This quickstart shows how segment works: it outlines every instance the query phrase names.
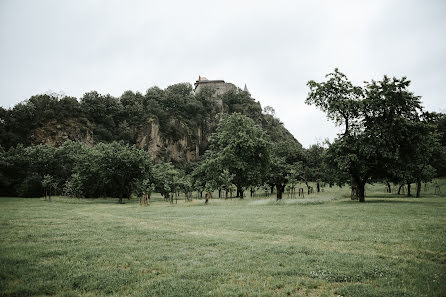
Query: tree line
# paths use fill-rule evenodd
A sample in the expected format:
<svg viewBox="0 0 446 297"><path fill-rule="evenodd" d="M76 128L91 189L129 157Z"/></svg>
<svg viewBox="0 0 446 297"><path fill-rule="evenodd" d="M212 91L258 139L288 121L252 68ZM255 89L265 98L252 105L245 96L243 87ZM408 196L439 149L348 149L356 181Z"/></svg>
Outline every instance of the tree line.
<svg viewBox="0 0 446 297"><path fill-rule="evenodd" d="M152 192L159 192L172 203L175 193L182 192L189 201L193 191L211 193L218 190L219 195L243 198L248 188L252 193L257 188L276 190L277 199L281 199L287 186L293 191L296 183L305 182L310 193L310 181L315 182L317 192L321 183L342 185L348 184L359 201L365 201L364 189L366 183L383 182L387 184L407 184L410 196L410 185L415 183L417 198L420 194L421 183L446 173L445 145L446 115L424 111L419 97L409 91L410 82L405 78L398 79L385 77L380 81L372 81L362 86L355 86L337 69L323 82L308 82L310 90L306 102L322 109L335 124L345 128L332 143L316 144L305 150L293 137L289 137L270 106L264 109L246 92L232 92L224 95L222 100L228 112L221 114L204 153L195 161L178 165L162 159L152 160L145 149L136 147L132 141L122 136L120 125L128 120L132 124L146 121L154 115L162 119L167 113L197 123L205 116L197 106L207 106L215 114L220 113L210 90L194 95L189 84L174 85L165 90L150 88L145 95L126 91L118 100L95 92L85 94L80 102L69 97L55 98L48 95L35 96L9 110L3 110L1 136L16 135L0 147L1 195L31 197L54 193L64 194L74 197L117 197L120 201L133 195L149 200ZM95 144L91 146L81 142L67 141L58 146L42 144L30 146L27 118L36 126L58 117L64 118L69 115L81 122L83 118L98 129Z"/></svg>

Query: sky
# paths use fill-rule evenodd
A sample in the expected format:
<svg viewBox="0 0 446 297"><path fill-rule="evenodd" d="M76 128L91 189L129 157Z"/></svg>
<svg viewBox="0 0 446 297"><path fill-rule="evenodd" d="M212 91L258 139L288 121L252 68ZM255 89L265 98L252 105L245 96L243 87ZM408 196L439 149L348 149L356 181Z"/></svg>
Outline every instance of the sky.
<svg viewBox="0 0 446 297"><path fill-rule="evenodd" d="M126 90L143 92L153 86L165 87L180 82L192 83L201 75L211 79L222 79L243 88L246 83L251 95L264 106L272 106L285 126L304 147L328 139L332 140L342 129L326 119L325 114L304 102L308 93L307 81L311 80L320 81L337 67L354 83L361 85L364 81L379 80L385 75L399 77L405 76L412 81L410 90L422 98L423 105L428 111L446 112L446 0L406 1L381 0L367 1L287 1L283 0L267 1L168 1L103 0L47 1L0 0L0 105L9 108L33 95L49 92L59 92L79 98L85 93L93 90L118 97Z"/></svg>

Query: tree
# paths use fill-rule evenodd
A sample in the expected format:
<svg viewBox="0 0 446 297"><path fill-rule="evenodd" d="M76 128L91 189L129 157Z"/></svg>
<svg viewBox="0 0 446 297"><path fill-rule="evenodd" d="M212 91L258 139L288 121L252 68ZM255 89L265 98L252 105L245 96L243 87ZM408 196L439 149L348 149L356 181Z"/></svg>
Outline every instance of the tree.
<svg viewBox="0 0 446 297"><path fill-rule="evenodd" d="M441 152L443 149L439 141L440 137L435 131L433 126L429 125L422 121L407 124L401 133L405 134L404 137L407 141L400 145L398 166L389 169L390 174L388 179L394 182L402 184L407 183L407 195L411 197L411 183L416 183L416 197L420 197L421 187L421 183L431 181L436 174L436 170L432 165L442 163Z"/></svg>
<svg viewBox="0 0 446 297"><path fill-rule="evenodd" d="M155 190L160 193L164 196L165 200L169 200L173 204L173 197L172 193L178 188L179 178L180 180L180 174L178 170L170 163L161 162L157 164L153 167L153 182L155 186Z"/></svg>
<svg viewBox="0 0 446 297"><path fill-rule="evenodd" d="M45 199L47 199L47 197L49 201L51 201L52 189L54 189L57 184L56 184L55 180L52 176L47 174L48 175L45 175L42 181L42 185L45 191Z"/></svg>
<svg viewBox="0 0 446 297"><path fill-rule="evenodd" d="M270 106L267 106L263 108L263 113L267 115L269 115L273 117L275 117L276 113L274 108Z"/></svg>
<svg viewBox="0 0 446 297"><path fill-rule="evenodd" d="M193 184L192 178L190 175L182 174L182 175L179 179L178 183L181 190L185 195L185 201L190 201L192 200Z"/></svg>
<svg viewBox="0 0 446 297"><path fill-rule="evenodd" d="M424 122L431 126L434 132L438 135L439 141L440 146L436 148L433 152L432 159L436 161L431 164L436 171L436 176L446 176L446 114L442 113L430 112L424 112L422 116Z"/></svg>
<svg viewBox="0 0 446 297"><path fill-rule="evenodd" d="M73 173L70 178L66 181L64 187L64 191L65 195L76 198L80 198L82 194L82 186L83 188L82 180L79 174L77 173Z"/></svg>
<svg viewBox="0 0 446 297"><path fill-rule="evenodd" d="M329 119L335 122L336 125L345 125L345 130L344 134L348 134L351 129L357 126L357 122L361 105L361 100L363 97L363 91L361 87L354 86L347 78L347 77L336 68L333 72L325 76L329 79L325 82L318 83L314 81L309 81L308 84L310 91L306 100L306 104L314 105L326 113Z"/></svg>
<svg viewBox="0 0 446 297"><path fill-rule="evenodd" d="M302 149L297 142L290 141L286 141L281 143L276 143L272 145L271 154L271 159L268 177L267 178L267 182L271 185L275 185L277 192L277 200L281 199L286 186L289 180L291 172L292 172L294 163L302 159L303 154Z"/></svg>
<svg viewBox="0 0 446 297"><path fill-rule="evenodd" d="M303 150L303 155L301 159L296 162L293 167L295 171L296 176L307 185L308 194L310 194L310 188L309 181L315 181L316 183L317 192L321 191L320 190L320 181L324 178L323 169L323 156L325 152L325 148L317 144L313 144L309 149Z"/></svg>
<svg viewBox="0 0 446 297"><path fill-rule="evenodd" d="M100 141L110 141L117 140L115 133L118 129L119 124L124 117L123 107L120 100L109 95L101 95L95 91L84 94L80 103L83 111L88 119L95 124L94 129L94 137Z"/></svg>
<svg viewBox="0 0 446 297"><path fill-rule="evenodd" d="M230 115L224 116L219 123L215 133L211 136L209 153L206 158L209 166L215 166L219 173L218 176L225 170L233 176L232 181L237 188L238 196L243 198L243 191L244 187L263 184L265 177L265 173L268 172L270 164L270 143L265 132L250 119L240 114L236 113Z"/></svg>
<svg viewBox="0 0 446 297"><path fill-rule="evenodd" d="M134 190L135 182L141 179L151 172L151 159L148 153L135 147L115 142L107 144L101 143L89 149L79 158L79 162L76 167L76 171L80 176L84 185L84 191L87 196L92 197L105 196L119 198L119 203L123 203L123 198L129 198Z"/></svg>
<svg viewBox="0 0 446 297"><path fill-rule="evenodd" d="M237 91L232 90L223 94L222 98L225 108L230 114L235 113L239 113L248 117L252 119L256 123L260 124L262 119L262 109L260 103L253 99L249 93L249 92L239 90Z"/></svg>
<svg viewBox="0 0 446 297"><path fill-rule="evenodd" d="M423 125L420 121L420 116L422 109L419 98L408 90L410 83L405 77L400 79L384 77L381 81L372 81L363 87L353 86L346 76L335 69L334 73L329 74L327 82L317 83L313 81L309 81L310 92L305 103L314 105L327 113L328 117L337 123L345 125L345 132L337 138L327 151L326 158L327 164L332 168L340 172L348 173L351 178L352 189L355 189L360 202L365 202L364 193L365 185L368 181L385 179L395 168L401 169L400 159L404 156L406 158L416 158L411 141L415 135L420 135L422 129L410 129L414 125ZM412 148L403 152L404 147Z"/></svg>
<svg viewBox="0 0 446 297"><path fill-rule="evenodd" d="M58 177L61 170L61 164L56 157L57 149L56 147L49 145L37 145L35 146L27 147L24 151L24 158L26 168L24 181L26 181L21 188L21 196L40 196L42 192L42 188L43 184L41 184L40 188L32 188L28 186L34 184L28 182L33 180L34 173L39 180L44 180L46 176L50 176L53 183L58 184L64 181ZM57 189L48 185L47 185L46 190L49 191Z"/></svg>

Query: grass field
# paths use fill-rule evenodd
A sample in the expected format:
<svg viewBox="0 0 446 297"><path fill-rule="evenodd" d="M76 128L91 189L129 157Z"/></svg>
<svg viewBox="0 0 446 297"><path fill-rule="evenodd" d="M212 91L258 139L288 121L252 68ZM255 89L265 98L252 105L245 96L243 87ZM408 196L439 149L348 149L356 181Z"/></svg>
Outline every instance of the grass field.
<svg viewBox="0 0 446 297"><path fill-rule="evenodd" d="M348 189L326 188L324 192L301 199L286 199L278 203L271 198L221 200L213 199L206 206L202 199L170 205L159 199L144 208L132 199L122 206L112 199L75 199L56 197L50 202L38 199L0 198L0 296L285 296L446 296L446 197L432 195L433 188L420 199L401 197L384 194L382 185L368 186L366 203L361 204L346 197Z"/></svg>

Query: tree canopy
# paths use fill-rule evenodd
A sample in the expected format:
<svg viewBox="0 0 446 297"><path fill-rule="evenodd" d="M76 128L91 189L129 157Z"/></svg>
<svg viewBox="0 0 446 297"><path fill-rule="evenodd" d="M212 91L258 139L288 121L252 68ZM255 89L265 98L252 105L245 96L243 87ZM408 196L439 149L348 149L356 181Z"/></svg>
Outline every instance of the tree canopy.
<svg viewBox="0 0 446 297"><path fill-rule="evenodd" d="M243 197L243 193L244 187L259 185L264 181L266 172L268 172L270 164L270 142L264 130L255 124L253 120L238 113L234 113L223 117L219 123L215 132L211 137L209 150L206 155L205 162L208 171L215 172L214 174L208 174L213 181L226 170L232 177L232 182L237 188L239 196Z"/></svg>
<svg viewBox="0 0 446 297"><path fill-rule="evenodd" d="M364 191L365 183L374 180L383 180L395 173L395 169L399 170L399 176L418 176L415 180L420 182L423 170L431 170L427 166L435 148L439 146L438 137L421 118L422 108L419 97L409 91L410 81L404 77L400 79L385 77L380 81L371 81L363 87L353 85L344 74L335 69L334 73L329 74L326 82L317 83L313 81L309 82L310 91L306 103L315 105L326 113L337 124L345 124L345 132L337 137L327 150L327 164L336 171L348 173L351 178L351 183L356 190L359 201L364 202ZM432 150L421 144L423 142L430 145Z"/></svg>

